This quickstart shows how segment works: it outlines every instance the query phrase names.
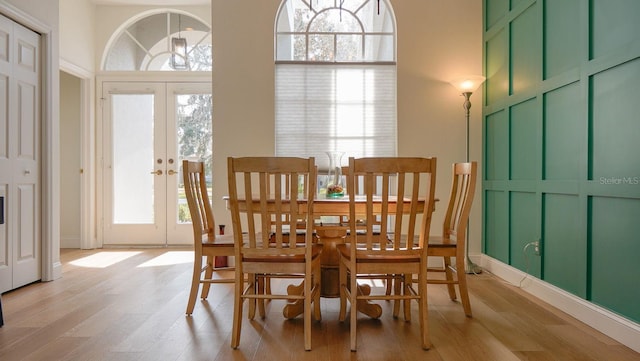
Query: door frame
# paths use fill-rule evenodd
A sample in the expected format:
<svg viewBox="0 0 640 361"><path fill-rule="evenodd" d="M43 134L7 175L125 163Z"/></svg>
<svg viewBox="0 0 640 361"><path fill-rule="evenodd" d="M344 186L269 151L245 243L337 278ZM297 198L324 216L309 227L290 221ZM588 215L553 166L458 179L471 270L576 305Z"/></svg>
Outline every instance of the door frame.
<svg viewBox="0 0 640 361"><path fill-rule="evenodd" d="M95 228L95 221L96 217L95 206L95 196L96 192L95 185L95 172L96 166L94 161L95 157L95 102L91 101L95 96L95 82L93 73L77 66L64 60L60 60L60 70L76 77L80 80L80 140L81 156L80 163L81 171L80 175L81 179L80 186L80 249L92 249L97 248L97 242Z"/></svg>
<svg viewBox="0 0 640 361"><path fill-rule="evenodd" d="M211 72L180 72L158 71L147 71L143 72L100 72L96 78L96 85L95 89L101 90L96 93L96 100L97 104L96 108L95 143L96 161L95 178L96 190L95 194L96 224L96 238L95 247L100 248L105 247L103 230L105 225L104 220L104 208L105 202L104 195L105 185L103 181L104 173L104 158L103 129L105 123L103 107L105 99L102 96L102 90L105 82L136 82L159 83L211 83ZM164 247L167 245L150 245L144 247Z"/></svg>

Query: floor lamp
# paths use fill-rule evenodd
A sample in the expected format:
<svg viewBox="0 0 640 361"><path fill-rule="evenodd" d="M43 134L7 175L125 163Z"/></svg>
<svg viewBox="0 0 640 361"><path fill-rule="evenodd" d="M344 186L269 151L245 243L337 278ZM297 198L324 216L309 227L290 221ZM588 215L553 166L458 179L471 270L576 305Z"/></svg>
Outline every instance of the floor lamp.
<svg viewBox="0 0 640 361"><path fill-rule="evenodd" d="M470 155L469 148L470 124L469 120L470 118L470 110L471 106L470 97L475 90L479 88L486 78L482 76L473 75L471 76L466 76L454 79L450 82L461 94L465 99L462 107L465 109L466 131L466 162L469 162ZM466 247L465 251L466 255L466 264L467 266L465 272L477 274L482 272L482 268L471 260L469 256L469 227L467 223L467 229L465 243L466 241Z"/></svg>

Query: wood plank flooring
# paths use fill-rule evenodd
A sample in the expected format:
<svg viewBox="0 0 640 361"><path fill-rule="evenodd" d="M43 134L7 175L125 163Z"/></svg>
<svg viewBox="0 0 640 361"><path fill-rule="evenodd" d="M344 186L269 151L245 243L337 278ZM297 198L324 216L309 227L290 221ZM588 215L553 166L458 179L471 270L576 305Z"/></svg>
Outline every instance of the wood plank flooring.
<svg viewBox="0 0 640 361"><path fill-rule="evenodd" d="M232 285L215 285L207 301L198 300L192 317L185 316L191 272L192 252L187 249L156 249L62 250L63 278L52 282L37 283L3 294L5 326L0 329L0 361L25 360L254 360L258 361L309 360L420 360L475 361L542 360L640 360L639 354L539 300L487 273L470 276L470 294L474 318L465 318L461 304L449 301L444 285L429 285L429 324L433 346L428 352L420 348L416 304L413 308L413 323L391 317L391 304L382 301L383 315L380 320L372 320L363 315L358 320L358 352L349 351L349 322L338 323L338 299L322 299L322 321L313 324L312 351L304 352L301 317L290 322L282 317L283 302L271 302L266 319L244 320L239 350L234 350L229 347L233 309ZM274 287L287 287L285 282L275 281Z"/></svg>

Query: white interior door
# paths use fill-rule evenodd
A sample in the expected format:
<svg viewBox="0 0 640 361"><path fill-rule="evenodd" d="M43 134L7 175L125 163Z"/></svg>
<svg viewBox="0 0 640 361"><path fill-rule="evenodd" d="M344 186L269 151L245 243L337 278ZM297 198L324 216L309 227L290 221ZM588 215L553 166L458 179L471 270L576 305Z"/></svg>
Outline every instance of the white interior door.
<svg viewBox="0 0 640 361"><path fill-rule="evenodd" d="M40 192L40 95L39 46L40 38L38 34L0 15L0 197L3 197L3 222L0 226L0 292L16 288L41 279Z"/></svg>
<svg viewBox="0 0 640 361"><path fill-rule="evenodd" d="M192 244L192 232L182 185L181 160L188 156L195 159L211 159L211 86L206 83L185 84L181 83L125 83L105 82L103 88L104 109L103 150L104 165L103 170L104 204L103 245L147 245Z"/></svg>

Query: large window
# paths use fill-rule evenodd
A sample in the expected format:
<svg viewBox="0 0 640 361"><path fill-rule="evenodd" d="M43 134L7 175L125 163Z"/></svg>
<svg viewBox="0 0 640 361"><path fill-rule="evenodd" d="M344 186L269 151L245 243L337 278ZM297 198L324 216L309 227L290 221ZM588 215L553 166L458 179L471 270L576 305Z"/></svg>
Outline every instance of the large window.
<svg viewBox="0 0 640 361"><path fill-rule="evenodd" d="M396 156L396 41L394 16L387 0L284 0L278 12L275 38L276 52L276 156L314 156L321 169L329 167L326 151L344 152L346 156Z"/></svg>

